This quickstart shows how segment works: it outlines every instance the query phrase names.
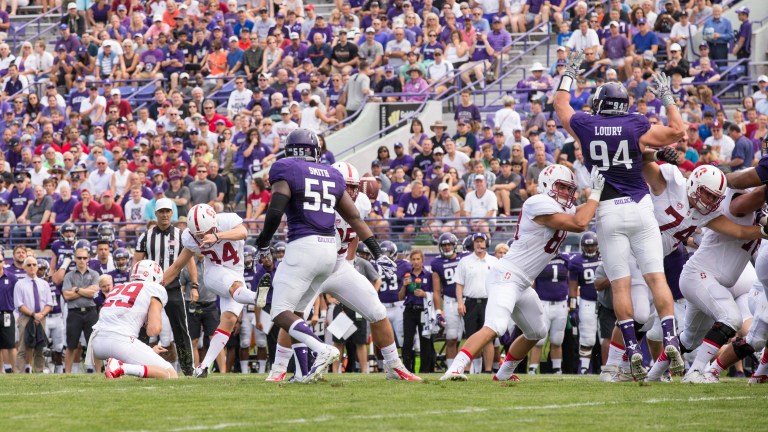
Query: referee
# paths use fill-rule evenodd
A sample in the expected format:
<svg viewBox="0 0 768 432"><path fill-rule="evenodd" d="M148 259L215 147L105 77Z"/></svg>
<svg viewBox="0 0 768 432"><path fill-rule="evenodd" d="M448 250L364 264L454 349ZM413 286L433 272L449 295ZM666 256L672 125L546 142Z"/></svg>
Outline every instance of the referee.
<svg viewBox="0 0 768 432"><path fill-rule="evenodd" d="M181 237L182 231L171 224L171 220L173 212L173 202L167 198L157 199L155 210L157 224L139 237L134 256L134 263L144 259L155 260L165 272L175 261L181 252ZM170 322L177 350L179 364L184 375L191 376L193 371L193 361L192 346L188 329L186 309L179 278L169 281L164 281L168 294L168 301L165 307L166 313ZM190 260L188 267L191 283L191 290L198 290L197 271L194 261Z"/></svg>

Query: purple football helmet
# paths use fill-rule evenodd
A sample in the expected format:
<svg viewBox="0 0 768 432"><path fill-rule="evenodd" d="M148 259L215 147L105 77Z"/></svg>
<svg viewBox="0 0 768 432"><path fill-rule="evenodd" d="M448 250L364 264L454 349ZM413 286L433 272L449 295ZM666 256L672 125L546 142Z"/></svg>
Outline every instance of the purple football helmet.
<svg viewBox="0 0 768 432"><path fill-rule="evenodd" d="M627 90L621 83L609 82L598 87L592 101L592 106L593 114L606 116L621 115L627 114L629 107L629 99Z"/></svg>
<svg viewBox="0 0 768 432"><path fill-rule="evenodd" d="M319 141L315 133L306 129L299 128L291 132L286 138L285 151L286 157L301 159L311 162L319 162L320 158L320 150Z"/></svg>

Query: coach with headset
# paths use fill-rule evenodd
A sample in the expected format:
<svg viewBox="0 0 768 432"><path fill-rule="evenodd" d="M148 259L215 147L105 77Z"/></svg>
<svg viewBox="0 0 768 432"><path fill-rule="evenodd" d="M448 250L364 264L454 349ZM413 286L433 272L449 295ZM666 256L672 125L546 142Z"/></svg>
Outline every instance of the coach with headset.
<svg viewBox="0 0 768 432"><path fill-rule="evenodd" d="M489 242L488 237L483 233L478 232L471 235L473 253L462 258L457 267L454 279L456 283L456 296L459 314L464 318L464 338L469 337L483 327L485 320L485 313L488 297L485 285L487 275L492 267L498 260L492 255L487 253ZM494 347L490 343L483 348L483 359L481 364L479 358L473 360L474 373L480 373L482 366L482 371L490 373L493 365Z"/></svg>
<svg viewBox="0 0 768 432"><path fill-rule="evenodd" d="M154 213L157 218L157 224L141 235L138 240L134 256L134 263L147 259L155 261L165 271L175 262L182 250L181 237L182 231L172 225L171 219L173 214L174 203L169 198L162 198L157 200ZM168 292L168 301L165 307L166 313L170 322L178 355L178 361L184 375L191 376L194 368L193 361L192 345L188 329L188 322L185 302L181 288L179 275L174 280L163 282ZM187 266L190 281L192 296L197 298L198 280L197 268L194 260L190 260Z"/></svg>

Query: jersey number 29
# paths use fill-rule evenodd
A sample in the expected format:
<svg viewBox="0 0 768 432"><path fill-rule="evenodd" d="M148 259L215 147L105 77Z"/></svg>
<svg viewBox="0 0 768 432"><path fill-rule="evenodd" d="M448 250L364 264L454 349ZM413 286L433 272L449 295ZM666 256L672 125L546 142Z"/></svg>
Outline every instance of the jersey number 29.
<svg viewBox="0 0 768 432"><path fill-rule="evenodd" d="M133 282L128 284L119 285L113 288L107 297L103 307L117 307L132 308L140 292L143 287L142 283Z"/></svg>

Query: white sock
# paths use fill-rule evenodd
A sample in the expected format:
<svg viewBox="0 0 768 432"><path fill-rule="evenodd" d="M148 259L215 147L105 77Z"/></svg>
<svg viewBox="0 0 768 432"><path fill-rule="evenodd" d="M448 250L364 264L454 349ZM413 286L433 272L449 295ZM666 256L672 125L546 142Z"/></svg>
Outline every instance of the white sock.
<svg viewBox="0 0 768 432"><path fill-rule="evenodd" d="M256 293L242 286L237 289L233 295L233 299L239 303L244 304L255 304L257 295Z"/></svg>
<svg viewBox="0 0 768 432"><path fill-rule="evenodd" d="M492 370L498 370L499 368L500 363L498 362L493 362L492 366Z"/></svg>
<svg viewBox="0 0 768 432"><path fill-rule="evenodd" d="M580 357L580 368L584 369L588 369L590 364L590 358L586 358L582 357L581 359Z"/></svg>
<svg viewBox="0 0 768 432"><path fill-rule="evenodd" d="M648 373L648 378L653 380L661 378L661 377L668 368L670 363L668 359L664 350L663 350L654 364L651 368Z"/></svg>
<svg viewBox="0 0 768 432"><path fill-rule="evenodd" d="M54 368L54 373L59 374L63 373L64 369L64 366L62 365L56 365Z"/></svg>
<svg viewBox="0 0 768 432"><path fill-rule="evenodd" d="M539 367L539 364L531 363L529 363L529 368L528 366L529 371L537 372Z"/></svg>
<svg viewBox="0 0 768 432"><path fill-rule="evenodd" d="M142 378L146 378L147 374L147 370L146 366L142 365L136 365L123 363L122 367L126 375L128 375Z"/></svg>
<svg viewBox="0 0 768 432"><path fill-rule="evenodd" d="M293 355L293 350L290 348L284 347L278 344L275 355L275 360L272 369L282 371L287 369L289 362Z"/></svg>
<svg viewBox="0 0 768 432"><path fill-rule="evenodd" d="M718 375L723 372L726 368L720 361L717 357L710 365L708 371Z"/></svg>
<svg viewBox="0 0 768 432"><path fill-rule="evenodd" d="M623 346L618 345L613 342L611 342L609 346L609 350L606 365L614 365L619 366L622 362L622 358L625 352Z"/></svg>
<svg viewBox="0 0 768 432"><path fill-rule="evenodd" d="M510 378L514 373L514 371L522 360L514 357L508 353L505 358L504 363L500 366L499 370L496 374L497 379L502 380L506 380Z"/></svg>
<svg viewBox="0 0 768 432"><path fill-rule="evenodd" d="M327 345L322 342L313 334L298 330L297 326L305 327L310 333L311 330L306 322L300 319L292 324L288 332L291 337L304 344L315 353L319 353L325 349Z"/></svg>
<svg viewBox="0 0 768 432"><path fill-rule="evenodd" d="M455 358L451 366L446 373L463 374L466 367L472 362L472 358L468 351L462 349Z"/></svg>
<svg viewBox="0 0 768 432"><path fill-rule="evenodd" d="M72 373L81 373L81 366L79 362L74 362L76 363L73 363L71 370Z"/></svg>
<svg viewBox="0 0 768 432"><path fill-rule="evenodd" d="M210 341L209 348L207 352L205 357L199 366L205 369L209 367L224 348L226 344L230 337L230 334L218 328L214 333L214 334Z"/></svg>
<svg viewBox="0 0 768 432"><path fill-rule="evenodd" d="M257 371L260 373L265 373L266 371L266 360L257 360L259 370Z"/></svg>
<svg viewBox="0 0 768 432"><path fill-rule="evenodd" d="M562 359L552 359L552 365L553 369L562 369Z"/></svg>
<svg viewBox="0 0 768 432"><path fill-rule="evenodd" d="M240 361L240 363L241 373L246 374L250 373L250 371L248 365L248 360L244 360L246 361Z"/></svg>
<svg viewBox="0 0 768 432"><path fill-rule="evenodd" d="M448 367L449 371L454 361L453 357L448 359L446 359L447 369Z"/></svg>
<svg viewBox="0 0 768 432"><path fill-rule="evenodd" d="M474 358L472 361L472 368L471 373L474 374L478 374L482 373L483 362L482 364L483 359L481 358Z"/></svg>
<svg viewBox="0 0 768 432"><path fill-rule="evenodd" d="M383 371L384 369L384 361L382 360L377 360L377 367L379 371Z"/></svg>
<svg viewBox="0 0 768 432"><path fill-rule="evenodd" d="M392 342L389 346L383 347L380 349L385 362L391 362L399 360L399 357L396 344Z"/></svg>
<svg viewBox="0 0 768 432"><path fill-rule="evenodd" d="M8 371L6 370L12 370L12 365L10 364L4 364L6 363L3 364L4 370Z"/></svg>
<svg viewBox="0 0 768 432"><path fill-rule="evenodd" d="M709 363L714 357L718 351L720 347L713 344L706 340L701 344L694 360L691 366L690 370L697 370L703 372Z"/></svg>

